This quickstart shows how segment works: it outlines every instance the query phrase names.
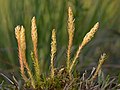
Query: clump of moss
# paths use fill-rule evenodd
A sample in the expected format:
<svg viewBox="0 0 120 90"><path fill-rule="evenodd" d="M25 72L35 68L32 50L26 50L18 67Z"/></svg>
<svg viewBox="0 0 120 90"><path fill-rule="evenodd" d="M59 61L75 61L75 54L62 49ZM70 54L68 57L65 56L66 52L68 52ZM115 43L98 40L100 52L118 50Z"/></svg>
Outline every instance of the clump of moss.
<svg viewBox="0 0 120 90"><path fill-rule="evenodd" d="M25 30L23 26L17 26L15 29L15 33L18 44L18 53L20 65L20 69L21 75L24 81L24 85L22 85L22 89L29 90L27 89L38 90L78 90L99 90L114 89L118 87L117 84L115 84L113 83L114 79L111 80L109 76L105 79L102 74L101 67L104 62L106 59L106 55L105 53L101 55L97 68L92 70L90 75L87 75L87 74L86 70L81 77L78 73L75 77L73 73L73 68L75 67L77 59L78 59L79 55L84 47L94 36L99 27L99 22L96 23L91 30L87 33L83 39L82 43L79 45L78 49L75 54L73 58L71 58L71 50L73 42L74 32L75 29L74 24L74 20L72 10L70 6L68 9L68 45L66 62L66 66L65 66L61 68L55 68L54 65L55 58L57 50L57 46L56 33L55 29L52 30L51 43L51 50L50 57L51 55L50 68L50 73L49 75L45 75L41 73L41 70L38 57L38 51L37 46L38 40L36 22L35 18L34 16L31 22L31 34L33 45L33 51L31 54L31 58L32 56L34 66L35 74L32 73L26 59L26 47L25 34ZM17 89L21 89L20 88L18 84L16 85L15 83ZM27 73L29 75L26 75L26 71Z"/></svg>

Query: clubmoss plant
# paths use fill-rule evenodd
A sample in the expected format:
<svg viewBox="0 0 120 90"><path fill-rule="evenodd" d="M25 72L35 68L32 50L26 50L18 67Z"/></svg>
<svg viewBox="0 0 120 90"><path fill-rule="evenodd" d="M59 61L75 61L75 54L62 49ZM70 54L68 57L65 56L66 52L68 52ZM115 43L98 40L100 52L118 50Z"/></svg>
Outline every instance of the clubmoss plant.
<svg viewBox="0 0 120 90"><path fill-rule="evenodd" d="M26 58L26 47L25 34L25 30L23 26L19 27L21 26L17 26L15 29L15 32L18 43L19 41L18 45L19 49L18 47L19 54L19 58L21 59L19 59L21 67L20 66L21 72L22 75L20 75L24 77L22 78L26 81L27 80L23 70L25 70L23 68L25 67L27 70L27 72L31 81L31 85L32 85L34 89L35 87L35 81L34 81L32 73L28 65ZM24 65L24 66L23 67L23 65Z"/></svg>
<svg viewBox="0 0 120 90"><path fill-rule="evenodd" d="M57 51L56 46L56 34L55 29L53 29L52 34L51 49L51 78L54 79L54 69L55 71L54 66L54 62L56 51Z"/></svg>
<svg viewBox="0 0 120 90"><path fill-rule="evenodd" d="M76 61L79 56L80 53L83 47L90 41L91 41L92 38L98 29L99 25L99 22L97 22L91 30L87 33L83 39L82 43L80 44L75 56L69 70L70 73L72 69L75 64Z"/></svg>
<svg viewBox="0 0 120 90"><path fill-rule="evenodd" d="M22 58L23 60L22 55L21 47L20 44L21 46L20 41L20 36L21 28L22 27L18 26L15 28L15 32L16 38L18 42L18 51L19 57L20 69L21 75L26 82L27 80L27 78L24 71L24 66L23 62Z"/></svg>
<svg viewBox="0 0 120 90"><path fill-rule="evenodd" d="M35 17L33 17L31 23L31 34L33 45L33 61L35 69L36 77L37 82L39 83L40 81L40 67L39 64L40 66L38 59L39 61L38 56L38 49L37 48L38 44L37 46L38 42L37 30Z"/></svg>
<svg viewBox="0 0 120 90"><path fill-rule="evenodd" d="M99 63L94 74L91 79L93 79L94 80L97 76L100 70L102 65L106 59L106 54L104 52L103 56L102 54L99 60Z"/></svg>
<svg viewBox="0 0 120 90"><path fill-rule="evenodd" d="M69 39L67 53L67 59L66 63L67 67L67 71L69 72L70 66L70 62L71 56L70 58L71 54L71 49L73 41L74 32L75 26L74 28L74 23L73 14L71 8L70 6L68 9L68 33Z"/></svg>
<svg viewBox="0 0 120 90"><path fill-rule="evenodd" d="M31 34L33 46L33 51L31 54L31 58L32 56L35 72L35 77L33 77L33 75L27 63L26 56L26 49L25 34L25 30L23 26L17 26L15 29L15 33L18 44L18 52L20 65L20 69L21 75L26 84L28 82L29 82L29 86L28 84L25 88L29 89L27 88L38 90L62 90L60 89L69 90L89 90L87 89L93 90L94 87L96 89L101 89L101 85L99 85L94 83L93 83L97 77L99 72L100 72L102 64L103 64L106 58L106 54L101 55L97 69L92 71L90 76L87 78L85 77L86 73L87 72L83 73L82 77L78 76L79 77L74 77L74 74L72 73L73 69L74 66L75 68L75 64L79 56L79 55L86 44L88 44L94 36L99 26L99 22L96 23L91 30L87 33L83 39L82 43L79 45L78 49L73 58L72 60L71 55L71 51L73 40L75 27L74 26L74 22L73 15L71 7L69 7L68 10L68 40L69 38L68 43L67 53L66 64L67 65L62 68L55 68L54 66L54 62L57 50L56 46L57 46L56 36L56 32L54 28L52 31L51 40L51 52L50 57L51 55L50 68L50 74L49 74L46 76L39 71L41 71L40 69L39 62L37 45L38 41L37 30L35 17L32 18L31 25ZM28 74L28 78L26 75L24 67L25 69L26 67L26 71ZM96 88L97 85L99 86ZM104 88L106 88L105 86Z"/></svg>

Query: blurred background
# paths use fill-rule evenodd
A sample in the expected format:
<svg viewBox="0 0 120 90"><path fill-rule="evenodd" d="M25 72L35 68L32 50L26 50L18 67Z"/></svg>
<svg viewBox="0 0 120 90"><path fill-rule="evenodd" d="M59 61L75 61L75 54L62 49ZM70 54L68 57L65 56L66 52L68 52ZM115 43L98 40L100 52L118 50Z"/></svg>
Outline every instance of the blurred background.
<svg viewBox="0 0 120 90"><path fill-rule="evenodd" d="M98 31L95 36L89 44L85 47L80 55L79 61L77 65L77 69L80 70L84 71L86 69L91 71L92 67L96 67L100 56L103 52L107 53L108 58L107 59L103 66L103 70L105 74L116 75L120 74L120 18L120 0L0 0L0 73L5 73L3 74L8 75L13 73L18 77L20 77L19 72L19 63L17 47L17 42L15 38L14 29L17 25L22 25L24 26L26 30L27 50L27 58L28 62L32 70L32 61L30 55L31 50L32 52L32 45L30 33L31 27L31 20L33 16L35 16L37 20L37 25L39 38L38 43L39 54L40 64L43 72L47 72L49 69L50 55L50 51L51 31L54 27L57 31L57 47L58 49L55 64L56 67L60 67L61 65L65 65L66 57L66 51L68 42L67 23L67 10L68 6L71 6L74 14L75 22L75 33L72 50L72 56L73 56L82 40L82 39L87 32L91 29L96 22L100 22L100 27Z"/></svg>

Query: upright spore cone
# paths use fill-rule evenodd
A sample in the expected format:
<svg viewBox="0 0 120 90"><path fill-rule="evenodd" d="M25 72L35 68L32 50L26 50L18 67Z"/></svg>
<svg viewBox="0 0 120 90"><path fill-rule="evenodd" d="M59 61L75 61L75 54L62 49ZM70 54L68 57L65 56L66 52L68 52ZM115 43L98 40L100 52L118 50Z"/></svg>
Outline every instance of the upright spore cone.
<svg viewBox="0 0 120 90"><path fill-rule="evenodd" d="M87 33L83 39L83 41L81 45L83 46L87 44L94 36L94 35L98 29L99 27L99 22L97 22L91 30Z"/></svg>
<svg viewBox="0 0 120 90"><path fill-rule="evenodd" d="M37 31L36 22L35 17L33 17L31 23L32 23L31 30L31 34L32 40L34 44L32 45L35 45L37 48L37 40L38 42L37 38L38 40Z"/></svg>
<svg viewBox="0 0 120 90"><path fill-rule="evenodd" d="M23 51L24 53L26 49L26 47L25 34L25 30L23 26L21 26L20 37L20 42L21 48Z"/></svg>
<svg viewBox="0 0 120 90"><path fill-rule="evenodd" d="M20 26L17 26L15 29L15 35L17 40L21 39L20 38Z"/></svg>

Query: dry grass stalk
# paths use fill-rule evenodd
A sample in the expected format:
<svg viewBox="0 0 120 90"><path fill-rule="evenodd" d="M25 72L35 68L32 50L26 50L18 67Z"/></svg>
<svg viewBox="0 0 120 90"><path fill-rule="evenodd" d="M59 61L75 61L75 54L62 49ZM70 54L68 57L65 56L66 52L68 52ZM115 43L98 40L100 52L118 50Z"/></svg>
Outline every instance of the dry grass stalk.
<svg viewBox="0 0 120 90"><path fill-rule="evenodd" d="M87 33L83 39L82 43L80 44L75 56L69 70L70 73L72 69L75 64L76 61L79 56L80 53L82 49L94 36L94 35L98 29L99 25L99 22L97 22L91 30Z"/></svg>
<svg viewBox="0 0 120 90"><path fill-rule="evenodd" d="M25 74L24 69L24 64L23 63L21 50L20 45L20 29L21 31L20 26L17 26L15 29L15 34L18 44L18 51L19 57L20 69L21 75L25 82L28 80Z"/></svg>
<svg viewBox="0 0 120 90"><path fill-rule="evenodd" d="M27 62L26 61L26 47L25 34L25 30L23 26L20 27L22 28L18 27L21 29L18 29L18 34L17 31L15 31L17 40L19 37L18 43L20 55L19 57L22 57L20 58L22 63L24 66L22 67L26 66L25 67L27 70L27 72L31 80L31 85L32 83L33 88L35 88L35 83L33 77L33 76ZM17 28L16 27L16 29L17 29Z"/></svg>
<svg viewBox="0 0 120 90"><path fill-rule="evenodd" d="M32 23L31 30L31 34L33 45L34 58L34 62L33 60L35 69L36 77L36 78L39 83L40 79L40 68L39 64L40 66L38 59L38 52L37 45L38 41L37 30L35 17L33 17L31 23Z"/></svg>
<svg viewBox="0 0 120 90"><path fill-rule="evenodd" d="M68 10L68 33L69 39L67 53L67 69L69 72L70 64L70 59L71 57L70 58L71 52L72 43L73 41L74 31L75 27L74 29L74 24L73 15L71 7L69 7Z"/></svg>
<svg viewBox="0 0 120 90"><path fill-rule="evenodd" d="M54 28L52 31L52 35L51 48L51 78L54 79L54 59L57 48L56 50L56 32Z"/></svg>
<svg viewBox="0 0 120 90"><path fill-rule="evenodd" d="M96 79L97 76L100 70L102 65L106 59L106 54L104 52L103 55L102 54L99 60L99 63L95 72L91 79L93 80Z"/></svg>

